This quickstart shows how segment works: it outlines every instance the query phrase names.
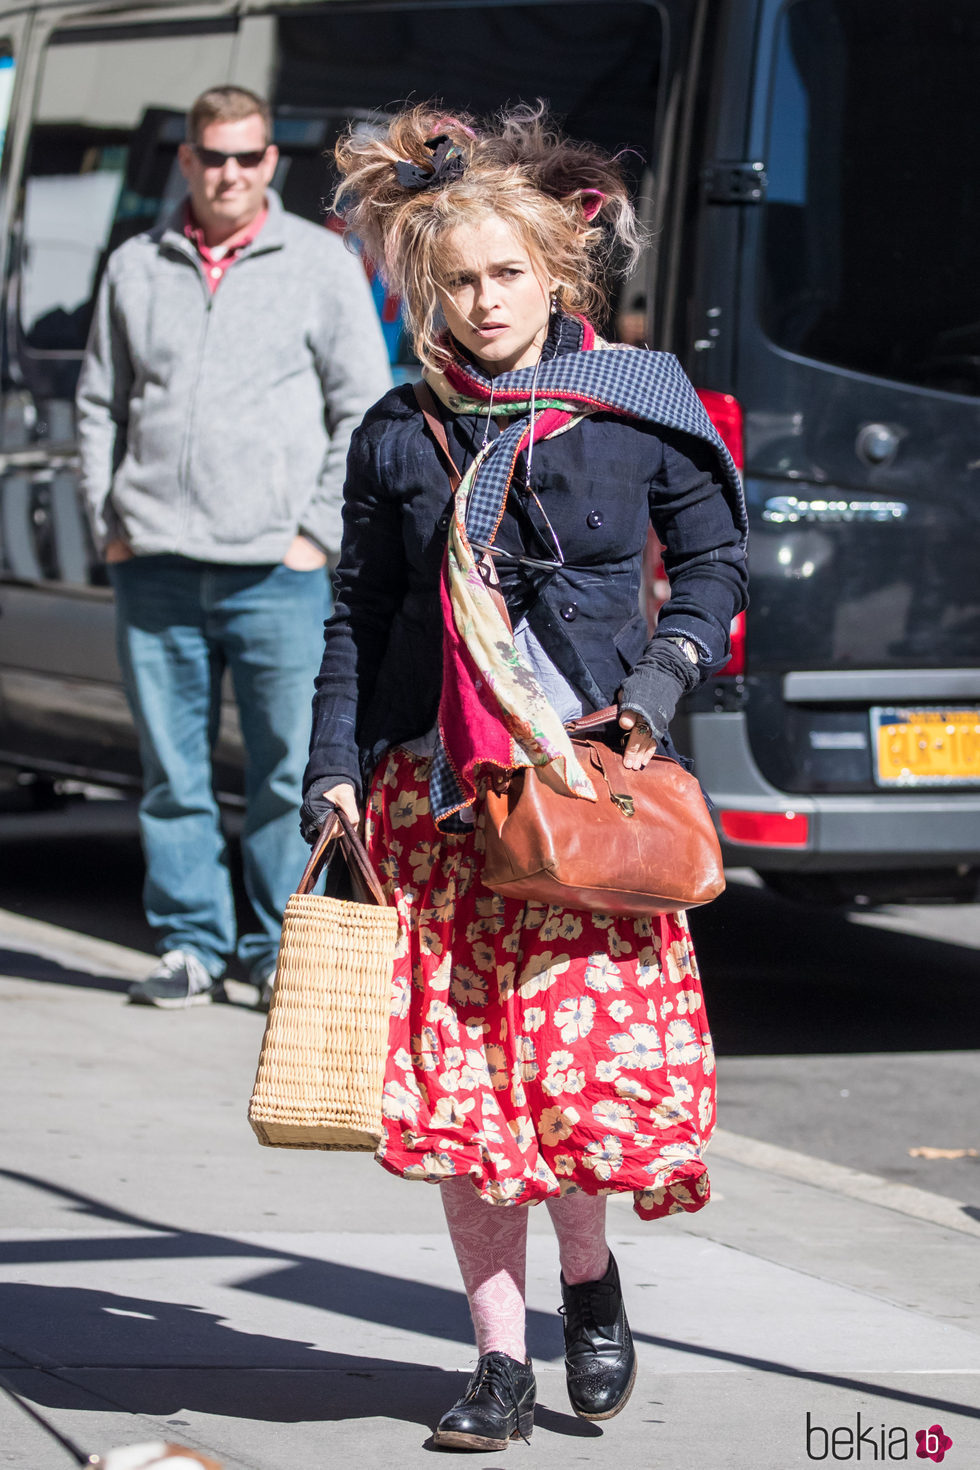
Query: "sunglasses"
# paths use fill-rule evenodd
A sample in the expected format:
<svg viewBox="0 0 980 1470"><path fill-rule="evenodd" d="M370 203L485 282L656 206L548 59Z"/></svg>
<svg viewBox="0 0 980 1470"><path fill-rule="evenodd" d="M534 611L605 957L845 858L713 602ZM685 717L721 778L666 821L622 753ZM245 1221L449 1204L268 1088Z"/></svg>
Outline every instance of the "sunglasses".
<svg viewBox="0 0 980 1470"><path fill-rule="evenodd" d="M538 571L555 572L566 566L564 554L552 524L536 492L529 485L517 488L517 502L528 526L547 555L547 560L524 553L518 554L497 546L471 540L470 546L482 554L500 558ZM528 499L533 500L544 522L544 529L538 526L530 514Z"/></svg>
<svg viewBox="0 0 980 1470"><path fill-rule="evenodd" d="M268 151L269 144L259 150L254 150L232 153L223 152L219 150L206 148L197 144L192 144L193 149L197 157L205 168L223 168L232 158L241 169L256 169L264 160Z"/></svg>

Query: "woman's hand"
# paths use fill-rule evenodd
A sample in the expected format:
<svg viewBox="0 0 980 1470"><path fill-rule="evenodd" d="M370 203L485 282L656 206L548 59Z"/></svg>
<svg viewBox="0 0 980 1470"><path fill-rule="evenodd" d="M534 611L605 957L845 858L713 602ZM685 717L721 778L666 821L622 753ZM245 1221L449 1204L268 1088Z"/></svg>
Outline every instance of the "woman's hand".
<svg viewBox="0 0 980 1470"><path fill-rule="evenodd" d="M682 640L690 651L683 651L671 635L655 635L617 694L620 710L619 725L630 731L624 763L627 769L643 769L655 753L655 739L666 734L680 697L700 684L700 673L695 645L688 640Z"/></svg>
<svg viewBox="0 0 980 1470"><path fill-rule="evenodd" d="M344 782L325 790L321 794L324 799L345 813L352 826L357 827L360 820L355 789L350 783Z"/></svg>
<svg viewBox="0 0 980 1470"><path fill-rule="evenodd" d="M337 809L343 812L355 829L360 821L355 790L350 782L341 782L325 789L315 783L306 794L300 811L300 825L302 837L312 846L316 843L325 822L330 813Z"/></svg>
<svg viewBox="0 0 980 1470"><path fill-rule="evenodd" d="M649 726L639 713L625 708L620 715L618 723L621 728L630 732L624 755L624 766L628 769L644 769L656 751L656 739Z"/></svg>

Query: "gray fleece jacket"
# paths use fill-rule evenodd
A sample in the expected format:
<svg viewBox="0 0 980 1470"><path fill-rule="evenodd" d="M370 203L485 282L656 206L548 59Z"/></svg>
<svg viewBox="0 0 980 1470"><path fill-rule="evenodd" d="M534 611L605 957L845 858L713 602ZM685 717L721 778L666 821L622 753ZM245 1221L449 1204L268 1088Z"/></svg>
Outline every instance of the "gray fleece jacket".
<svg viewBox="0 0 980 1470"><path fill-rule="evenodd" d="M277 563L298 531L307 534L335 558L341 539L341 500L349 438L366 411L390 386L390 369L376 313L362 266L336 235L285 211L272 191L266 223L211 294L197 250L183 232L183 206L166 223L123 244L110 258L100 291L77 396L83 491L97 547L120 535L138 555L173 553L200 560L232 564Z"/></svg>

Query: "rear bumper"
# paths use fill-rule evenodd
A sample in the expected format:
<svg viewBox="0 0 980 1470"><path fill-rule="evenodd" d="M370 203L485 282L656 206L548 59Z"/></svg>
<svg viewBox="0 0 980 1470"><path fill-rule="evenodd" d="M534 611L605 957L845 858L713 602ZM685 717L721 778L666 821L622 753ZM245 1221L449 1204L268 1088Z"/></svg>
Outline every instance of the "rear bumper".
<svg viewBox="0 0 980 1470"><path fill-rule="evenodd" d="M735 842L722 838L723 854L727 865L769 870L822 872L980 865L980 788L970 792L937 790L838 795L801 795L782 792L765 780L751 755L743 713L691 713L687 741L698 775L719 811L797 812L809 818L807 845L792 848Z"/></svg>

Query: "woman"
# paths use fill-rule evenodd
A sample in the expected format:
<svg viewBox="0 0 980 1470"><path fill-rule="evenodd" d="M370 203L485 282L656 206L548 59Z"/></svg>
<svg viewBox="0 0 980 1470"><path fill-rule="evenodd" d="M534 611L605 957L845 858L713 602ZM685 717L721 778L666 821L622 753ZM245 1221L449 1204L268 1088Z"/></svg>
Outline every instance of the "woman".
<svg viewBox="0 0 980 1470"><path fill-rule="evenodd" d="M316 697L303 826L311 841L332 805L365 819L367 843L401 919L380 1161L395 1174L438 1182L475 1327L480 1361L462 1399L440 1419L435 1445L496 1450L531 1430L536 1387L524 1344L525 1205L545 1200L558 1236L569 1398L578 1415L601 1420L620 1412L632 1388L636 1365L615 1263L604 1240L605 1195L629 1189L642 1219L701 1208L710 1193L701 1154L714 1122L713 1058L693 952L683 915L634 921L499 898L481 883L480 782L493 766L549 765L587 813L590 790L562 723L618 700L627 767L647 765L680 697L727 658L730 620L744 604L744 512L736 471L674 358L601 343L589 322L603 306L596 279L611 255L630 262L639 243L629 197L615 162L553 133L538 112L521 108L485 128L420 107L399 114L383 136L352 134L337 147L345 218L402 298L430 397L430 424L411 385L394 389L370 412L351 443L343 549ZM651 641L638 605L641 559L651 522L664 544L672 594ZM487 582L498 581L513 631L504 623ZM464 479L454 497L447 472L450 456Z"/></svg>

